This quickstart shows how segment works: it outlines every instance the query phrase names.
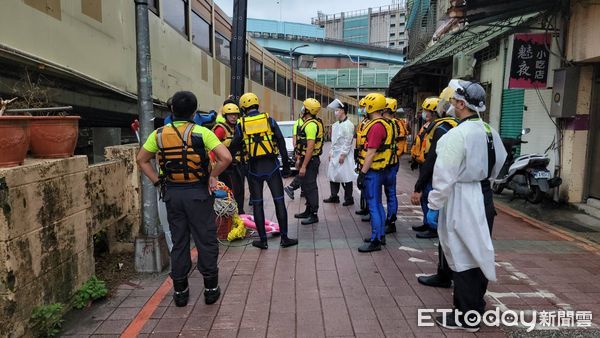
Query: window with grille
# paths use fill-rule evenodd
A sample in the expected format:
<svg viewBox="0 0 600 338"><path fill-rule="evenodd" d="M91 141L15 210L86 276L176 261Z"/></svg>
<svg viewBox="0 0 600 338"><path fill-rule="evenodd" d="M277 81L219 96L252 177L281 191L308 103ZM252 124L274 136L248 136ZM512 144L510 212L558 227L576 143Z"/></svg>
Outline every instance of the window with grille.
<svg viewBox="0 0 600 338"><path fill-rule="evenodd" d="M489 46L482 50L476 53L475 54L475 58L480 62L491 60L496 58L499 54L499 43L497 40L495 41L490 42Z"/></svg>

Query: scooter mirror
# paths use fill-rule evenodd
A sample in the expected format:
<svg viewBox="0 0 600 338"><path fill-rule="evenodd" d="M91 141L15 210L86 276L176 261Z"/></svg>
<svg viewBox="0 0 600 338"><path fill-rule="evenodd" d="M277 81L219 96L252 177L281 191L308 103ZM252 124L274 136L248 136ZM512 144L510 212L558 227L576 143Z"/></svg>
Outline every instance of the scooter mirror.
<svg viewBox="0 0 600 338"><path fill-rule="evenodd" d="M531 130L530 128L525 128L523 129L522 130L522 135L524 135L528 134Z"/></svg>

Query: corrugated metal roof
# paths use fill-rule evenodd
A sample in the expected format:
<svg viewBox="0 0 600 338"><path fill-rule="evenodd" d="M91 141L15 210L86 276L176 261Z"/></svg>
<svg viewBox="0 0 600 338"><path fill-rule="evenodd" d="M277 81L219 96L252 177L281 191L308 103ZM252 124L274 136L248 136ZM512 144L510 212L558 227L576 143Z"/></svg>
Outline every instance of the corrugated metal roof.
<svg viewBox="0 0 600 338"><path fill-rule="evenodd" d="M522 24L539 15L541 13L537 12L531 14L509 18L484 25L472 26L468 26L457 32L447 34L434 44L426 49L423 53L413 60L412 59L404 68L425 63L452 56L460 52L467 53L476 50L485 43L514 29L514 26Z"/></svg>

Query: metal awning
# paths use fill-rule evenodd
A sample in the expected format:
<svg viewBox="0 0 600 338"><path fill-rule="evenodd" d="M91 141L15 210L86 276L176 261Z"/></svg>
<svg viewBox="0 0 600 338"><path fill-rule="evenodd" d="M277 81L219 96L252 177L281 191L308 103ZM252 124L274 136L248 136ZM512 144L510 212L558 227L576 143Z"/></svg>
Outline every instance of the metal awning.
<svg viewBox="0 0 600 338"><path fill-rule="evenodd" d="M445 34L442 38L428 48L416 58L410 61L395 75L390 84L389 89L390 95L408 85L415 76L427 75L440 76L449 75L436 70L441 65L451 63L453 56L460 53L465 54L471 54L483 49L488 46L489 42L496 38L502 37L518 29L527 28L527 24L535 18L539 16L541 12L537 12L529 14L513 17L479 25L468 25L458 31Z"/></svg>
<svg viewBox="0 0 600 338"><path fill-rule="evenodd" d="M482 25L472 26L467 26L459 31L446 34L438 41L427 49L419 56L405 65L404 69L412 66L421 64L452 56L459 53L468 54L486 47L488 42L507 33L524 24L541 14L538 12L531 14L509 18Z"/></svg>

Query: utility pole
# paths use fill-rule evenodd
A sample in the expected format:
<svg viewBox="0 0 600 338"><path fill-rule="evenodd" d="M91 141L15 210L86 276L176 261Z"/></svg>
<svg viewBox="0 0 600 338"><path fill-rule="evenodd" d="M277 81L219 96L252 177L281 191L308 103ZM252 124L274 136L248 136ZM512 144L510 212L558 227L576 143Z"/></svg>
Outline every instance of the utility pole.
<svg viewBox="0 0 600 338"><path fill-rule="evenodd" d="M137 272L160 272L168 265L168 251L164 235L159 224L157 194L155 187L145 175L141 175L142 193L142 234L135 240L135 267ZM154 115L152 96L152 85L149 30L148 7L147 0L135 0L136 20L136 33L137 89L140 129L140 140L142 145L154 129L153 119Z"/></svg>
<svg viewBox="0 0 600 338"><path fill-rule="evenodd" d="M231 74L231 93L238 101L240 96L244 93L246 56L246 31L247 9L247 0L234 0L233 6L232 29L232 42L230 50Z"/></svg>

